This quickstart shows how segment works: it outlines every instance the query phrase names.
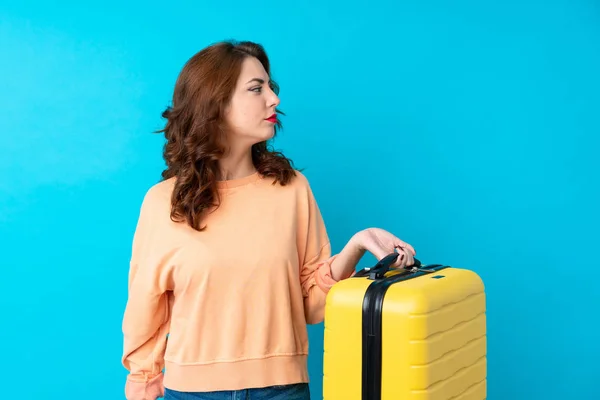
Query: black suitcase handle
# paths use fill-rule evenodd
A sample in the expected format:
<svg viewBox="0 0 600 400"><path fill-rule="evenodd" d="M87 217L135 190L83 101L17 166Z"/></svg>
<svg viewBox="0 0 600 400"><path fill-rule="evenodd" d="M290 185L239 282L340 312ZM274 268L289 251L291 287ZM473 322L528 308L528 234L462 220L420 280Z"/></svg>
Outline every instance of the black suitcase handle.
<svg viewBox="0 0 600 400"><path fill-rule="evenodd" d="M364 276L368 274L370 279L378 279L383 278L385 274L391 269L391 267L396 261L399 255L399 253L394 252L381 259L374 267L365 269L354 275L357 276ZM405 267L406 270L410 270L421 267L421 263L418 259L414 258L414 264L410 266Z"/></svg>
<svg viewBox="0 0 600 400"><path fill-rule="evenodd" d="M371 273L375 272L375 278L382 278L391 268L391 267L396 261L400 254L395 252L383 258L372 268L370 270ZM421 266L421 262L418 259L414 258L414 264L403 268L409 270L413 268L418 268Z"/></svg>

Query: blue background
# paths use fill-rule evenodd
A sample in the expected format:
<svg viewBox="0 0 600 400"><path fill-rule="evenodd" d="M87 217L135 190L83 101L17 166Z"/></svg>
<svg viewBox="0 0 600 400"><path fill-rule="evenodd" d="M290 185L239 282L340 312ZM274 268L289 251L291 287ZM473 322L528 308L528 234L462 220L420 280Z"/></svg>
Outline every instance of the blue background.
<svg viewBox="0 0 600 400"><path fill-rule="evenodd" d="M0 335L4 399L122 399L125 371L120 364L122 311L126 300L126 281L131 239L143 193L160 178L162 137L151 132L161 127L160 111L168 104L177 74L185 61L204 46L227 37L263 42L272 60L274 77L280 84L285 129L275 143L310 177L337 251L354 232L373 225L388 229L415 246L423 262L441 262L476 270L486 282L488 297L490 400L600 399L600 347L598 337L600 292L597 288L599 218L600 5L593 0L458 1L351 2L262 2L232 1L219 7L216 2L111 2L3 2L0 10L0 224L2 312ZM312 343L310 361L313 397L320 398L322 324L310 328ZM374 262L368 254L360 265Z"/></svg>

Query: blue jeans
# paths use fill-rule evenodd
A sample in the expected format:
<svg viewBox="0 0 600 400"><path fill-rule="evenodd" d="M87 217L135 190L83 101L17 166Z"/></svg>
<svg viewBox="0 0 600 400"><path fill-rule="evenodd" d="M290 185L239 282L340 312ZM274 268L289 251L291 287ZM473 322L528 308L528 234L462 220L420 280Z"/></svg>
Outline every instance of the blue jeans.
<svg viewBox="0 0 600 400"><path fill-rule="evenodd" d="M255 388L232 391L198 392L181 392L165 388L165 393L164 400L310 400L309 384L305 383L294 384L279 386L274 386L262 388Z"/></svg>

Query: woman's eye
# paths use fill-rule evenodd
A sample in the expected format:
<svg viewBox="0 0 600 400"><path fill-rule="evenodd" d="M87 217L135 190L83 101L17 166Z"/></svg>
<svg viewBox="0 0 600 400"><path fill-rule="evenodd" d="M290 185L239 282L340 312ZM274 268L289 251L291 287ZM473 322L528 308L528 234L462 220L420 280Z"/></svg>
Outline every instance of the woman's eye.
<svg viewBox="0 0 600 400"><path fill-rule="evenodd" d="M262 87L258 86L260 87L257 87L250 89L251 91L259 93L262 91Z"/></svg>

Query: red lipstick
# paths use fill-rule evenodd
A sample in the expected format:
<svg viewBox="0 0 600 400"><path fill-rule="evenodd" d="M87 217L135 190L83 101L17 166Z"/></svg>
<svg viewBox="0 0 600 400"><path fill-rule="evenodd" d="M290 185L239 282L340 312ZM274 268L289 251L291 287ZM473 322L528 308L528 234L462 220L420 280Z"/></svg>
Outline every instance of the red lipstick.
<svg viewBox="0 0 600 400"><path fill-rule="evenodd" d="M266 120L270 122L275 123L277 122L277 114L273 114L273 115L266 119Z"/></svg>

